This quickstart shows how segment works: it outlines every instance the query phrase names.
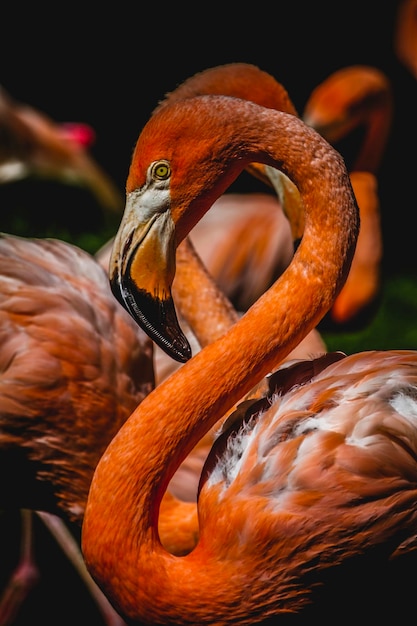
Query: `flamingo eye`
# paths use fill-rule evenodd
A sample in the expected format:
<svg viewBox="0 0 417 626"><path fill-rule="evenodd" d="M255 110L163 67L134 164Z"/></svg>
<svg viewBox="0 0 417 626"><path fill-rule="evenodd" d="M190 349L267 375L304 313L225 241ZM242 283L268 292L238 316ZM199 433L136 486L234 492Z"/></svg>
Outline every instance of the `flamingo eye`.
<svg viewBox="0 0 417 626"><path fill-rule="evenodd" d="M162 160L154 163L151 168L151 175L154 180L165 180L169 178L171 174L171 170L169 162L164 160Z"/></svg>

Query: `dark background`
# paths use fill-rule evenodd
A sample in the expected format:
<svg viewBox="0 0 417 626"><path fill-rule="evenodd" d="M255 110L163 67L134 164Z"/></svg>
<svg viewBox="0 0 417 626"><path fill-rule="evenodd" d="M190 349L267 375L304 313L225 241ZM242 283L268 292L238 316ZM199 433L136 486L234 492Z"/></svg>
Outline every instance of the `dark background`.
<svg viewBox="0 0 417 626"><path fill-rule="evenodd" d="M167 6L140 4L136 8L120 6L102 7L94 14L59 9L59 16L39 13L36 9L15 10L16 16L8 20L3 17L0 41L1 61L0 80L15 98L39 108L58 121L86 121L97 131L97 140L92 149L93 155L123 190L133 147L139 133L157 102L168 92L194 73L215 65L237 61L253 63L274 75L287 89L300 114L312 89L332 72L344 66L354 64L371 64L383 70L391 80L394 94L395 114L391 135L380 171L380 187L385 245L385 265L390 269L407 269L415 265L414 232L410 221L413 215L415 170L414 148L416 135L417 81L394 55L393 40L398 1L352 0L340 3L310 2L277 2L269 8L234 6L218 5L195 7L195 12L181 11L177 3ZM343 154L348 161L349 153L346 147ZM66 209L70 212L76 209L74 204Z"/></svg>
<svg viewBox="0 0 417 626"><path fill-rule="evenodd" d="M394 55L393 38L398 2L354 0L350 2L278 2L269 4L192 5L186 11L179 8L179 3L164 6L160 3L98 4L94 13L70 5L56 4L43 12L35 2L30 6L2 9L0 45L0 81L14 98L40 109L57 121L81 121L90 123L98 135L91 152L123 191L134 144L139 133L157 103L165 94L194 73L216 65L232 62L253 63L274 75L287 89L300 114L312 89L334 71L347 65L360 64L374 65L385 72L392 82L395 112L391 135L380 171L380 189L385 252L384 267L386 273L414 273L416 269L415 240L415 214L417 81ZM18 625L31 624L36 620L43 624L102 623L77 577L40 524L36 522L38 555L43 578L26 604ZM34 224L51 219L51 212L78 230L93 230L102 226L94 209L79 216L79 204L85 200L67 190L49 200L51 206L27 193L24 197L34 215L26 235L38 234ZM5 513L2 520L1 581L17 556L19 514ZM244 177L236 183L236 189L249 190L255 184ZM4 216L11 194L2 197ZM349 159L348 145L344 156Z"/></svg>

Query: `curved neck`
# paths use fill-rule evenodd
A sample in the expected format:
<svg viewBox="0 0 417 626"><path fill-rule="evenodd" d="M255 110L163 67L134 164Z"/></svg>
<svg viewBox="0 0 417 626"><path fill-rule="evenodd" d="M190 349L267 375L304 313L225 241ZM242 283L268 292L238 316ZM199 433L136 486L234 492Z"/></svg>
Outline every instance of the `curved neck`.
<svg viewBox="0 0 417 626"><path fill-rule="evenodd" d="M187 236L177 248L176 263L176 273L174 286L175 296L180 311L195 335L201 347L208 345L223 335L237 321L239 317L234 307L209 273L195 250L191 241ZM209 325L207 319L211 320Z"/></svg>
<svg viewBox="0 0 417 626"><path fill-rule="evenodd" d="M180 616L185 604L195 609L204 596L212 597L213 579L224 591L216 596L220 602L238 603L246 587L238 582L238 572L230 573L205 546L198 544L195 550L185 557L175 557L165 551L159 541L157 529L159 504L170 479L200 438L270 370L277 359L284 358L318 322L329 309L346 277L354 251L358 229L358 212L347 172L340 155L314 132L293 116L282 114L285 125L274 148L261 155L269 165L277 167L286 163L285 171L300 189L306 213L304 237L290 266L278 280L222 338L205 348L149 395L138 407L113 440L98 465L92 483L83 526L83 551L89 569L104 591L124 615L140 621L145 614L150 621L163 623L172 605ZM121 520L126 532L114 532L116 520ZM227 609L218 606L219 615L226 615ZM197 616L196 623L204 624L204 616ZM211 609L217 613L214 598ZM136 615L136 606L140 606L140 615ZM311 151L303 149L312 143Z"/></svg>

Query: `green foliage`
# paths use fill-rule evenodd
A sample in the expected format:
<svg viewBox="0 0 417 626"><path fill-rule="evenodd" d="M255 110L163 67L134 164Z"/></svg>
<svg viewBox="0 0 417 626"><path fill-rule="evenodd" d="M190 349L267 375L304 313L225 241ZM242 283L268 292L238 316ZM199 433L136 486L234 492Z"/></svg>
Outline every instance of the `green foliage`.
<svg viewBox="0 0 417 626"><path fill-rule="evenodd" d="M115 214L111 215L98 205L96 200L88 190L82 187L30 177L14 183L0 185L0 231L26 237L53 237L75 244L93 254L109 239L116 234L121 217Z"/></svg>
<svg viewBox="0 0 417 626"><path fill-rule="evenodd" d="M363 329L353 332L323 332L323 337L329 350L342 350L348 354L369 349L417 349L417 277L409 275L393 275L385 279L382 294L381 303L373 319Z"/></svg>

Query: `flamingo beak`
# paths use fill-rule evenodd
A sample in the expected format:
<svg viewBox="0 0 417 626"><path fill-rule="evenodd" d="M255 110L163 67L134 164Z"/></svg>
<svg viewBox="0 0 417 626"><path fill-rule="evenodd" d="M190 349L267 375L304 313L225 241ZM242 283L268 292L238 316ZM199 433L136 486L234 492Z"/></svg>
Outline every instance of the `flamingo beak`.
<svg viewBox="0 0 417 626"><path fill-rule="evenodd" d="M155 214L149 219L138 224L137 220L124 219L114 242L110 264L110 284L114 296L155 343L176 361L185 362L191 358L191 347L179 325L171 292L171 287L175 274L176 241L174 224L169 211Z"/></svg>

